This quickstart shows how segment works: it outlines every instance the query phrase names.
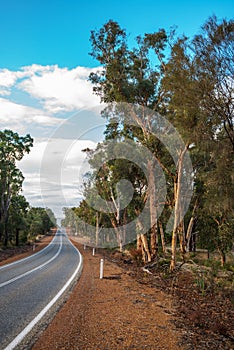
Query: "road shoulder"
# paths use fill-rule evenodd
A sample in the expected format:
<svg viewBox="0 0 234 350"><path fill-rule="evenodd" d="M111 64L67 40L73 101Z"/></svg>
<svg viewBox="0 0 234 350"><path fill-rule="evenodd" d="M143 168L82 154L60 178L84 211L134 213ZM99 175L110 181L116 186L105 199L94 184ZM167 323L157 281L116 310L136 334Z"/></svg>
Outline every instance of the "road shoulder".
<svg viewBox="0 0 234 350"><path fill-rule="evenodd" d="M65 304L60 310L46 330L41 335L34 345L32 350L61 349L98 350L111 349L165 349L170 350L182 349L180 342L180 335L173 324L173 311L170 298L166 293L151 287L142 285L133 279L124 269L105 259L104 264L104 278L100 281L99 272L101 255L92 256L92 249L84 250L80 245L80 249L84 259L83 266L83 272L79 281L74 288Z"/></svg>

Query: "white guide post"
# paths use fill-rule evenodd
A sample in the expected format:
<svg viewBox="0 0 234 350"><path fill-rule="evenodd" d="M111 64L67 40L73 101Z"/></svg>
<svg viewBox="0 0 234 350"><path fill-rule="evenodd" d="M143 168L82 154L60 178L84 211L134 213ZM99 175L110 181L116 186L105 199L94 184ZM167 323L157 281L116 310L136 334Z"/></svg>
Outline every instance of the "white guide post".
<svg viewBox="0 0 234 350"><path fill-rule="evenodd" d="M92 255L95 256L95 247L93 247L93 251Z"/></svg>
<svg viewBox="0 0 234 350"><path fill-rule="evenodd" d="M103 275L104 265L104 259L100 259L100 279L103 279Z"/></svg>

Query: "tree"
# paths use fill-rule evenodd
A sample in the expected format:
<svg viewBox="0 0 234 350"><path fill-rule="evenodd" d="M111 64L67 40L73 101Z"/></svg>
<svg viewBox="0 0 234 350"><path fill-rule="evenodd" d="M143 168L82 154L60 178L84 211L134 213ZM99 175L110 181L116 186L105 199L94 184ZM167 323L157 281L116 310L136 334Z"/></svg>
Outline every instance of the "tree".
<svg viewBox="0 0 234 350"><path fill-rule="evenodd" d="M174 34L172 30L169 34L163 29L151 34L146 34L142 37L137 37L137 47L130 50L127 45L126 40L126 32L120 28L116 22L109 21L98 31L92 32L91 37L93 50L91 54L103 64L104 70L91 75L90 78L94 85L94 91L100 96L102 101L109 103L114 102L129 102L134 105L139 105L140 109L133 109L130 113L137 127L140 128L140 133L134 133L134 137L136 138L153 153L155 157L162 167L166 174L172 178L174 190L174 206L173 251L175 253L176 239L176 235L181 219L183 209L181 205L182 195L182 190L180 185L184 176L183 169L184 161L187 156L189 142L182 146L177 150L179 155L176 167L172 166L172 157L165 156L168 152L165 148L162 141L153 136L155 127L160 132L162 132L163 125L157 126L158 121L154 114L158 112L164 115L167 111L168 100L169 96L168 91L163 88L162 81L166 71L167 64L167 59L165 55L166 50L170 48L170 42ZM156 195L156 184L154 175L155 171L155 161L149 158L147 167L149 175L148 180L148 189L149 205L151 225L151 236L150 240L151 252L151 259L157 255L158 245L158 226L157 224L158 216L155 204L157 200ZM124 118L120 118L119 113L117 113L117 120L124 125ZM146 113L148 107L155 113ZM162 158L167 159L167 163L163 165ZM167 126L164 126L165 134L167 133ZM154 55L154 60L152 60L152 52ZM104 112L103 115L109 115Z"/></svg>
<svg viewBox="0 0 234 350"><path fill-rule="evenodd" d="M51 209L47 208L35 207L31 207L27 215L27 219L29 227L28 232L29 237L35 237L40 234L44 235L50 231L50 229L56 226L56 220L54 214Z"/></svg>
<svg viewBox="0 0 234 350"><path fill-rule="evenodd" d="M4 244L7 245L8 239L8 234L5 228L7 221L8 221L9 209L13 195L17 195L20 191L22 187L23 180L23 176L20 170L16 166L16 161L20 161L23 157L25 153L29 153L31 146L32 148L33 141L30 135L20 136L16 133L10 130L0 131L0 156L1 160L0 171L0 240L4 237Z"/></svg>
<svg viewBox="0 0 234 350"><path fill-rule="evenodd" d="M192 48L194 52L194 61L196 77L199 81L199 88L204 98L200 101L202 106L212 118L214 127L218 128L222 128L224 132L223 137L226 137L231 144L233 152L234 150L234 121L233 117L234 111L233 95L234 85L234 20L226 20L218 21L217 17L213 16L208 19L202 27L202 33L195 36L192 42Z"/></svg>
<svg viewBox="0 0 234 350"><path fill-rule="evenodd" d="M216 223L220 227L231 227L227 220L227 213L233 213L233 177L232 173L233 163L233 113L234 109L233 98L234 67L233 62L234 25L233 21L222 20L219 24L216 17L211 17L202 28L202 34L196 36L190 43L186 37L179 38L173 47L171 57L166 67L166 72L163 82L164 87L168 90L170 118L183 137L188 140L193 147L192 153L195 178L195 184L203 183L203 200L201 205L200 194L195 201L195 209L205 207ZM223 246L230 247L230 235L222 235L223 230L217 229L215 241ZM228 239L225 246L224 242L224 237ZM220 233L223 238L218 240ZM195 191L196 196L199 191Z"/></svg>
<svg viewBox="0 0 234 350"><path fill-rule="evenodd" d="M11 203L9 209L9 215L6 228L8 233L9 233L9 237L10 241L15 240L15 245L17 246L19 245L20 237L20 231L26 231L28 227L27 222L27 213L29 208L29 204L26 200L24 196L20 195L14 195L13 197L12 195Z"/></svg>
<svg viewBox="0 0 234 350"><path fill-rule="evenodd" d="M232 211L231 201L233 176L229 171L233 162L233 46L233 21L222 20L219 24L216 18L212 16L202 28L203 32L190 41L185 37L175 38L174 31L167 33L163 28L157 32L138 36L136 40L137 46L132 49L128 48L126 31L113 21L107 22L101 29L91 32L92 54L104 67L98 72L90 74L90 79L94 86L94 90L103 102L108 103L108 107L104 109L103 115L110 122L105 133L110 139L113 137L121 141L121 137L130 137L136 144L140 143L150 150L163 170L168 186L167 199L165 203L173 214L171 271L175 269L177 240L179 236L180 251L184 255L189 245L193 230L199 219L198 215L212 203L209 193L219 193L216 188L221 188L222 195L217 200L219 210L213 210L214 222L219 215L222 201L229 204L228 208ZM151 226L150 239L151 259L157 255L158 230L158 217L156 205L157 196L156 192L157 182L154 176L156 164L152 157L148 162L148 192ZM184 142L177 144L176 133L168 132L168 123L161 123L156 113L161 113L165 120L171 122L183 138ZM129 125L121 106L116 106L116 102L121 104L127 102L133 106L128 111L135 125ZM223 219L219 221L222 228L216 232L226 232L231 222L223 209L221 217L225 219L225 229ZM185 199L190 196L193 183L194 193L189 210L184 220L187 203ZM165 137L170 134L171 142L170 151L165 146ZM193 161L193 172L188 164L188 151ZM224 161L218 156L221 147L224 151ZM226 180L222 182L221 169L225 169ZM155 133L155 128L165 136L160 139ZM177 157L172 157L170 152L173 148ZM161 222L160 232L166 223ZM153 113L147 113L147 108L151 109ZM181 183L188 183L184 188ZM219 233L225 238L227 234ZM115 122L111 123L113 117Z"/></svg>

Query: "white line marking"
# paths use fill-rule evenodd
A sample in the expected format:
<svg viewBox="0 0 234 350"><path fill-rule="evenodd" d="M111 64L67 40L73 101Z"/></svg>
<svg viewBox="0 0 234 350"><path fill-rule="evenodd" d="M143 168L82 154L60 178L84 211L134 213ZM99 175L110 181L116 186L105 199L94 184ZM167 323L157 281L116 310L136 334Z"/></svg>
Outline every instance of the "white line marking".
<svg viewBox="0 0 234 350"><path fill-rule="evenodd" d="M33 254L29 256L18 260L8 264L6 264L0 267L0 271L1 270L3 269L14 265L25 261L26 260L33 258L38 255L43 253L46 249L48 249L51 244L53 243L56 238L57 234L56 234L51 242L44 248L38 252Z"/></svg>
<svg viewBox="0 0 234 350"><path fill-rule="evenodd" d="M48 264L52 261L60 254L62 247L62 236L60 236L60 244L59 249L55 255L50 259L44 263L40 265L33 269L26 272L11 279L0 284L0 288L1 288L18 280L32 273L37 270L42 268Z"/></svg>
<svg viewBox="0 0 234 350"><path fill-rule="evenodd" d="M79 255L80 259L79 263L74 273L62 288L57 294L45 307L29 324L25 327L23 331L21 331L18 335L4 350L13 350L16 346L20 344L20 343L24 338L32 329L42 318L56 302L61 296L69 286L72 282L73 280L76 276L80 269L82 265L83 260L81 255L77 248L71 243L71 244L75 249Z"/></svg>

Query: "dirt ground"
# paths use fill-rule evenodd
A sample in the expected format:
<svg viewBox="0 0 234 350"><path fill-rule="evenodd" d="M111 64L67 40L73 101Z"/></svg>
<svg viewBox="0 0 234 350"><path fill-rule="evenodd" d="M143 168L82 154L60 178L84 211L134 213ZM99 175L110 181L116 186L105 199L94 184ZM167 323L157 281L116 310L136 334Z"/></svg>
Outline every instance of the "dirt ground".
<svg viewBox="0 0 234 350"><path fill-rule="evenodd" d="M56 316L52 322L35 344L33 350L65 349L69 350L76 349L83 350L148 349L173 350L182 349L180 333L173 324L173 317L174 311L171 305L171 301L167 294L159 290L154 290L149 286L143 286L133 279L130 272L105 259L104 264L104 278L100 280L100 260L103 255L97 254L92 257L92 250L79 247L84 259L83 272L79 281L75 287L66 303Z"/></svg>
<svg viewBox="0 0 234 350"><path fill-rule="evenodd" d="M0 266L10 263L16 261L14 260L22 259L35 253L44 248L53 239L53 235L50 235L42 237L42 239L34 244L21 246L17 247L14 247L0 250Z"/></svg>

